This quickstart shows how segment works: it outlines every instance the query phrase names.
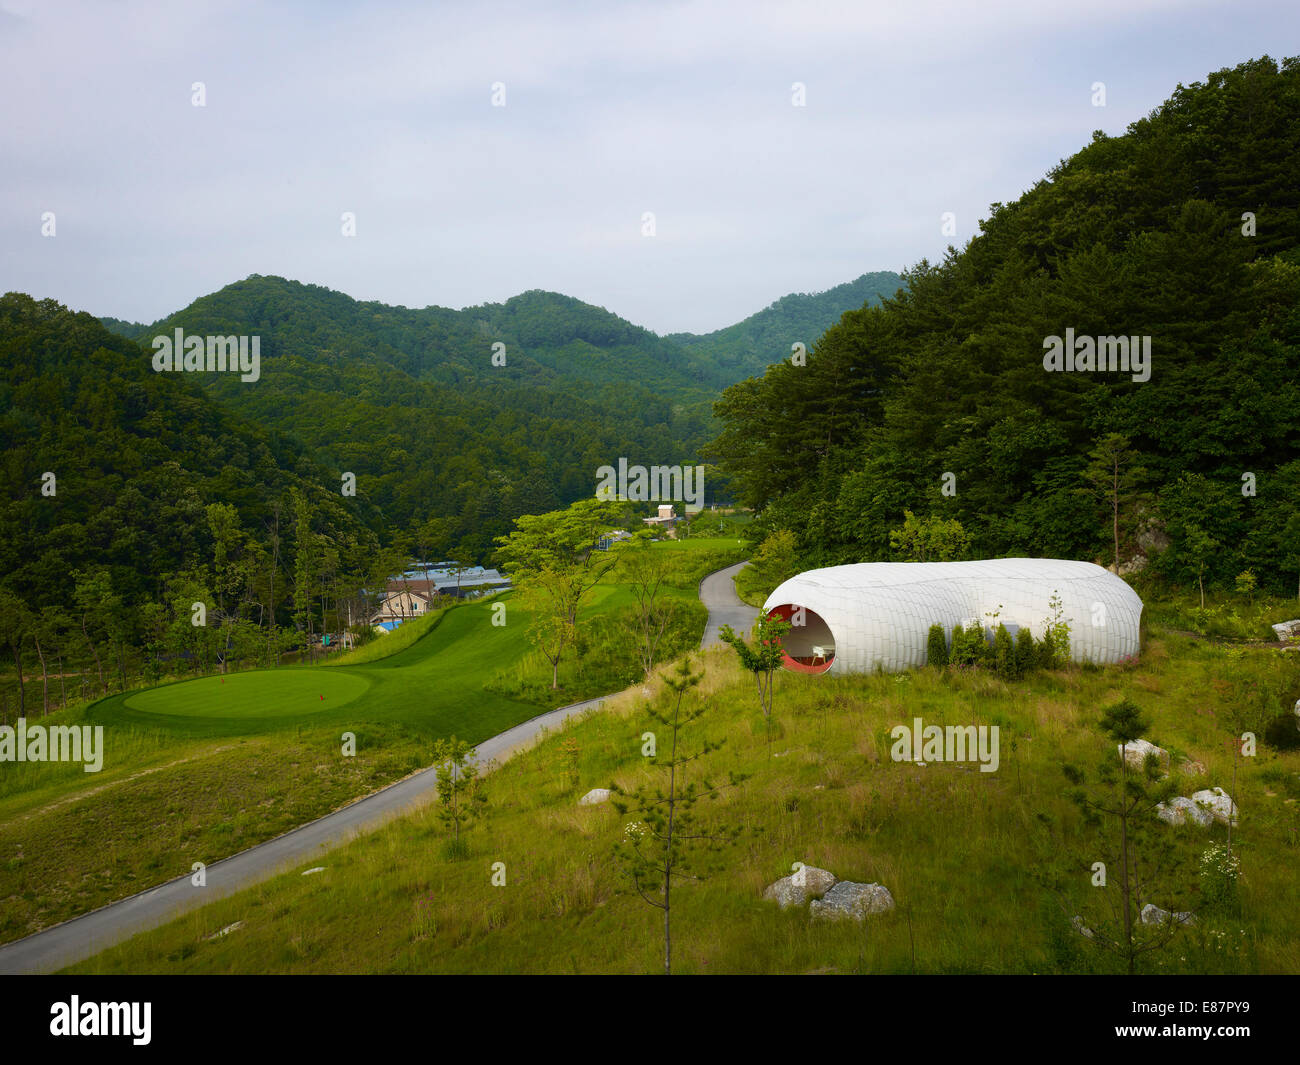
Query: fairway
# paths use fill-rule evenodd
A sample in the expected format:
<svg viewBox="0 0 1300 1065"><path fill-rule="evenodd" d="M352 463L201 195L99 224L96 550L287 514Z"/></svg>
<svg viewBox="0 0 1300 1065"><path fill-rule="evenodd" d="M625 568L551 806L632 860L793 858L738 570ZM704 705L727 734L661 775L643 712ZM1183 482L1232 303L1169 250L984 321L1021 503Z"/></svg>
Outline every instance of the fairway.
<svg viewBox="0 0 1300 1065"><path fill-rule="evenodd" d="M315 714L347 705L366 692L371 683L363 674L323 669L291 669L287 670L265 670L208 677L133 693L126 697L125 705L135 711L173 716L239 719L266 717L289 717Z"/></svg>

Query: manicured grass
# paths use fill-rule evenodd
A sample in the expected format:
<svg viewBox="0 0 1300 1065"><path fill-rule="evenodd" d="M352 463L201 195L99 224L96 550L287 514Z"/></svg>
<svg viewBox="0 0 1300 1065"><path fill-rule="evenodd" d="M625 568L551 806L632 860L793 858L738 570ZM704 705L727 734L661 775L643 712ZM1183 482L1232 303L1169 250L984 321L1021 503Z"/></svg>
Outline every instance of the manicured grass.
<svg viewBox="0 0 1300 1065"><path fill-rule="evenodd" d="M1102 708L1127 695L1152 719L1150 739L1172 751L1180 793L1214 785L1232 788L1233 758L1224 743L1237 733L1249 693L1300 696L1300 660L1279 650L1222 648L1156 628L1138 662L1119 668L1069 668L1010 684L986 673L924 669L898 676L807 677L782 674L777 683L771 748L749 677L725 648L705 653L706 677L694 695L710 707L684 741L723 743L687 770L691 780L749 774L744 782L699 808L703 818L743 829L701 882L682 882L674 891L675 970L686 973L874 972L1104 972L1117 965L1069 930L1069 914L1103 903L1089 879L1099 844L1065 796L1064 763L1091 766L1114 749L1095 729ZM655 972L660 964L662 919L631 892L611 854L628 821L609 805L577 806L584 791L613 782L631 788L663 777L640 754L646 720L638 688L486 777L487 818L468 832L469 857L451 863L439 857L444 831L426 810L313 861L326 872L305 879L295 871L142 935L75 968L79 972ZM1144 961L1153 972L1300 972L1300 754L1262 750L1237 766L1236 800L1243 814L1232 840L1242 865L1240 916L1212 918ZM884 883L898 907L861 925L812 923L806 910L780 911L760 895L797 860L828 868L844 879ZM890 759L890 728L919 716L927 723L999 725L1002 739L999 771L981 774L972 764L904 764ZM1200 908L1195 869L1154 900L1167 907ZM1219 827L1168 831L1186 858L1226 836ZM1059 862L1073 873L1060 904L1039 884L1039 874ZM567 772L566 740L579 747L577 780ZM1206 775L1180 775L1183 755L1205 764ZM491 885L495 862L505 863L506 887ZM244 925L216 941L210 936L238 920ZM651 698L666 701L665 685L655 678Z"/></svg>
<svg viewBox="0 0 1300 1065"><path fill-rule="evenodd" d="M333 670L306 668L289 670L260 670L221 676L213 676L127 694L123 700L124 707L137 711L174 717L254 718L264 716L286 717L312 715L347 705L365 693L370 686L370 680L362 674Z"/></svg>

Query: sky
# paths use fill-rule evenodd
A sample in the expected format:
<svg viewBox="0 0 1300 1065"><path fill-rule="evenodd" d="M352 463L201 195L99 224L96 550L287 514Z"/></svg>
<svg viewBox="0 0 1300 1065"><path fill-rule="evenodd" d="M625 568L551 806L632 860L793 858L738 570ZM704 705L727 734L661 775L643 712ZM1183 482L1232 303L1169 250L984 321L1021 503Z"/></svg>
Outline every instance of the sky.
<svg viewBox="0 0 1300 1065"><path fill-rule="evenodd" d="M477 305L541 287L582 299L660 333L721 329L790 292L819 292L870 271L902 269L967 243L992 202L1011 202L1101 130L1114 136L1161 104L1174 88L1250 58L1300 54L1300 3L1148 0L660 3L287 3L0 0L0 291L20 291L96 314L150 323L248 274L278 275L405 307Z"/></svg>

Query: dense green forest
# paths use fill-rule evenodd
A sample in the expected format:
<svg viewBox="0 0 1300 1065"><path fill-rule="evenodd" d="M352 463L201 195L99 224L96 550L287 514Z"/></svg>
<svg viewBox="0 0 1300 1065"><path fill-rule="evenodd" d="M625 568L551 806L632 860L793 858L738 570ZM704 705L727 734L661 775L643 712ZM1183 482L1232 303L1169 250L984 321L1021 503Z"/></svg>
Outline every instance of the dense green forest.
<svg viewBox="0 0 1300 1065"><path fill-rule="evenodd" d="M790 358L793 343L801 342L810 347L829 325L845 313L894 295L905 282L899 274L889 271L864 274L854 280L819 293L795 293L784 296L761 311L731 326L703 335L685 333L669 334L669 339L696 353L707 355L711 363L733 375L725 384L739 378L763 373L769 365Z"/></svg>
<svg viewBox="0 0 1300 1065"><path fill-rule="evenodd" d="M696 353L576 299L539 291L459 311L433 307L418 311L358 301L319 286L254 275L151 325L95 317L14 292L0 300L0 462L4 471L0 510L0 648L15 670L2 698L23 697L22 669L61 679L68 666L87 696L155 672L268 662L363 618L377 588L413 556L483 563L519 515L544 513L593 494L598 468L626 456L631 464L689 464L716 427L709 408L720 387L738 377L705 353ZM152 365L154 336L259 336L261 370L255 382L230 373L157 373ZM196 601L211 608L205 625L192 623ZM344 491L348 473L356 475L355 496ZM823 306L822 330L836 317Z"/></svg>
<svg viewBox="0 0 1300 1065"><path fill-rule="evenodd" d="M311 632L310 618L355 591L377 560L379 514L368 501L332 490L333 477L314 462L299 443L221 408L182 375L155 374L135 343L110 333L92 316L16 293L0 298L0 434L4 492L0 501L0 641L20 672L22 654L39 659L43 675L64 663L93 668L99 688L134 671L134 650L149 646L157 656L212 660L229 641L244 658L277 655L276 625L300 627ZM202 627L192 624L192 603L205 602L213 614ZM338 585L344 574L355 575L347 588Z"/></svg>
<svg viewBox="0 0 1300 1065"><path fill-rule="evenodd" d="M493 542L521 514L545 512L593 493L597 468L626 456L631 464L689 464L717 428L709 408L721 388L744 375L736 366L737 337L722 356L708 346L696 351L638 327L600 308L552 292L529 291L504 302L455 310L433 307L417 310L356 301L341 293L279 278L255 276L231 285L148 327L106 318L104 325L136 340L146 352L157 335L259 335L262 377L246 384L235 375L197 374L200 385L223 405L261 426L298 439L336 481L345 471L357 475L357 491L384 516L377 533L403 529L434 553L484 561ZM896 275L870 275L819 297L788 296L748 322L762 319L763 338L815 336L829 326L866 279ZM722 478L713 478L710 498L728 490ZM754 352L761 354L769 340L754 340Z"/></svg>
<svg viewBox="0 0 1300 1065"><path fill-rule="evenodd" d="M793 531L802 562L824 564L916 556L890 536L913 511L915 523L960 522L968 558L1026 554L1113 561L1117 534L1120 559L1181 582L1231 582L1248 569L1261 587L1295 592L1300 564L1300 137L1300 60L1264 57L1184 87L1121 137L1100 134L1012 204L994 204L977 237L937 265L923 261L904 275L908 287L881 305L849 312L816 343L804 368L786 362L727 390L714 410L726 425L707 451L731 475L740 501L761 511L760 527ZM1044 341L1071 328L1079 336L1151 336L1150 378L1122 372L1046 372Z"/></svg>

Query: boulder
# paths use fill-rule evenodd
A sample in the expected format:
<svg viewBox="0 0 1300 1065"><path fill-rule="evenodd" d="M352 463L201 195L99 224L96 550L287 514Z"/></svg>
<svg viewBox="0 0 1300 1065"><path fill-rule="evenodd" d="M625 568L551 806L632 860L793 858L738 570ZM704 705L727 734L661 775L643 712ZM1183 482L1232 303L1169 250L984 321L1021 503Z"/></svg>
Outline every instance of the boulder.
<svg viewBox="0 0 1300 1065"><path fill-rule="evenodd" d="M1300 639L1300 619L1297 619L1275 624L1271 626L1279 641L1285 642L1291 639Z"/></svg>
<svg viewBox="0 0 1300 1065"><path fill-rule="evenodd" d="M1071 924L1073 928L1077 933L1086 938L1091 939L1095 939L1095 933L1090 929L1086 927L1081 916L1076 915L1071 919Z"/></svg>
<svg viewBox="0 0 1300 1065"><path fill-rule="evenodd" d="M1238 811L1230 797L1219 787L1195 792L1191 797L1193 801L1201 806L1211 814L1215 820L1222 824L1237 823Z"/></svg>
<svg viewBox="0 0 1300 1065"><path fill-rule="evenodd" d="M1125 762L1131 766L1140 770L1143 766L1147 755L1154 754L1157 758L1162 769L1167 771L1170 757L1168 751L1153 744L1143 739L1136 739L1124 745L1117 745L1117 751L1121 752Z"/></svg>
<svg viewBox="0 0 1300 1065"><path fill-rule="evenodd" d="M604 788L593 788L578 800L580 805L594 805L603 803L609 800L611 793L610 789Z"/></svg>
<svg viewBox="0 0 1300 1065"><path fill-rule="evenodd" d="M1156 806L1157 817L1161 820L1173 825L1183 825L1189 821L1201 827L1209 826L1214 820L1212 813L1186 796L1179 796L1170 800L1169 804L1161 803Z"/></svg>
<svg viewBox="0 0 1300 1065"><path fill-rule="evenodd" d="M819 898L824 895L833 887L837 880L833 874L826 870L802 864L800 868L791 876L792 883L796 886L802 888L809 898Z"/></svg>
<svg viewBox="0 0 1300 1065"><path fill-rule="evenodd" d="M813 919L838 919L851 918L860 922L870 915L885 912L894 908L894 901L888 889L877 883L867 884L841 881L835 884L822 899L812 903L810 909Z"/></svg>
<svg viewBox="0 0 1300 1065"><path fill-rule="evenodd" d="M1187 775L1203 775L1207 772L1204 764L1196 760L1184 759L1179 766L1180 771Z"/></svg>
<svg viewBox="0 0 1300 1065"><path fill-rule="evenodd" d="M803 905L811 899L819 898L832 888L836 881L834 874L822 869L805 865L795 873L783 878L768 886L764 891L763 898L769 901L776 901L781 909Z"/></svg>
<svg viewBox="0 0 1300 1065"><path fill-rule="evenodd" d="M1181 925L1194 925L1196 921L1195 915L1190 912L1172 912L1164 910L1148 902L1142 909L1140 913L1140 922L1147 925L1163 925L1172 920Z"/></svg>

